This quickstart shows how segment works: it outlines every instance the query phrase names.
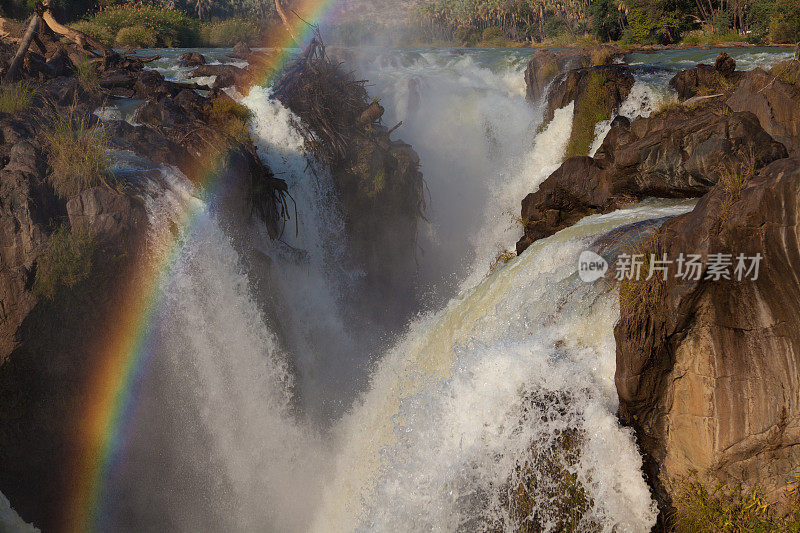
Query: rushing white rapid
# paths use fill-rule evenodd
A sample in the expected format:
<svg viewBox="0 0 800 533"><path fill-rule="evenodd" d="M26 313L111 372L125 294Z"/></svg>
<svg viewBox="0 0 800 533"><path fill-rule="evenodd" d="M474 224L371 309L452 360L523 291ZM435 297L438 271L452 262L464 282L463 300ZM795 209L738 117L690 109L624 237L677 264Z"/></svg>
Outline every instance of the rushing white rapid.
<svg viewBox="0 0 800 533"><path fill-rule="evenodd" d="M386 343L350 309L360 273L348 264L348 243L330 176L306 154L292 114L257 88L243 101L255 114L251 127L260 155L287 184L298 208L278 241L269 240L264 227L230 228L221 222L217 207L194 198L192 185L174 168L148 168L145 195L153 227L154 253L163 253L187 208L197 212L193 224L178 236L181 248L165 282L157 327L150 342L153 358L144 377L123 463L108 490L110 530L132 524L178 531L513 531L524 519L553 532L568 523L577 528L608 531L647 531L655 522L656 510L641 472L641 460L630 432L617 424L613 329L618 313L613 287L579 282L575 273L578 254L611 228L687 209L649 204L589 219L535 244L521 256L487 274L496 253L512 247L521 230L513 221L520 200L560 164L571 129L572 105L559 111L539 132L541 112L524 101L521 66L512 62L496 71L451 53L422 55L402 62L365 62L362 67L397 118L405 122L397 135L418 149L431 197L419 273L430 294L428 309ZM270 301L262 301L258 285L269 287Z"/></svg>

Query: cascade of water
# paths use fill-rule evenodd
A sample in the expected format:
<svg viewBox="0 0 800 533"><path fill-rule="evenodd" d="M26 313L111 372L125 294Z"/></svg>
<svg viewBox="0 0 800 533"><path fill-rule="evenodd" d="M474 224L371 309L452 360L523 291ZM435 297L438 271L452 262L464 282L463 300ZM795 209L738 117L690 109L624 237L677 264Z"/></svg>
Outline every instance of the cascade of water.
<svg viewBox="0 0 800 533"><path fill-rule="evenodd" d="M327 461L321 435L312 426L295 417L292 404L293 380L286 356L250 294L250 286L237 253L211 209L196 197L189 181L175 169L163 168L151 175L144 187L151 228L152 254L168 254L174 245L180 249L161 289L158 310L147 349L153 357L142 382L138 405L131 423L125 461L105 497L113 511L109 526L133 523L145 529L158 526L177 531L216 530L237 531L271 528L290 531L303 529L307 506L313 505ZM183 231L182 216L188 211L194 212L192 224ZM182 231L176 244L174 231Z"/></svg>
<svg viewBox="0 0 800 533"><path fill-rule="evenodd" d="M288 185L299 209L278 243L252 237L272 262L270 284L280 299L272 330L252 296L243 262L213 212L193 196L191 185L175 170L162 168L147 197L155 237L177 225L173 217L191 204L198 214L190 230L180 236L181 251L168 277L151 350L156 355L142 391L127 461L114 486L118 523L162 524L171 529L323 531L392 530L402 523L407 530L513 529L524 516L510 511L515 485L527 473L534 473L536 491L525 495L538 523L553 530L559 524L559 508L543 495L558 493L560 478L545 467L567 433L574 432L576 443L562 469L586 495L581 524L619 531L641 530L655 522L655 510L640 470L641 462L629 431L620 428L615 417L613 325L617 315L614 293L607 287L580 284L575 275L575 257L596 236L622 224L674 212L645 207L592 218L532 246L528 252L486 277L491 258L519 236L508 213L560 163L571 128L572 105L557 111L553 121L537 134L541 113L526 103L518 85L519 64L500 76L466 58L421 56L403 67L369 73L381 90L401 109L413 78L422 94L416 115L410 111L404 137L421 151L424 172L433 196L423 269L428 283L452 275L439 297L457 294L440 311L423 314L369 369L365 333L354 327L345 302L360 274L348 266L344 224L329 174L308 158L290 112L257 87L243 101L255 115L251 127L261 156ZM315 416L335 397L340 407L356 395L358 399L339 421ZM358 375L370 376L364 393L356 382ZM295 406L295 394L303 399L299 413Z"/></svg>

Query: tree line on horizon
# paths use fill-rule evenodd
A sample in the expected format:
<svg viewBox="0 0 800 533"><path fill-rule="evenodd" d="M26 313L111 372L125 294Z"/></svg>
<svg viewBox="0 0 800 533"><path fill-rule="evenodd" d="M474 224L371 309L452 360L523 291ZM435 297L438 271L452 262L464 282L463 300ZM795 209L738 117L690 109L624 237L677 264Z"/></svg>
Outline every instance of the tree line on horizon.
<svg viewBox="0 0 800 533"><path fill-rule="evenodd" d="M222 19L234 17L251 17L258 20L264 20L271 17L275 11L274 0L141 0L134 2L130 0L53 0L51 3L53 12L61 20L69 22L85 18L93 13L111 7L134 4L150 5L169 10L177 11L200 20ZM5 15L18 19L26 18L33 10L37 0L0 0L0 8Z"/></svg>
<svg viewBox="0 0 800 533"><path fill-rule="evenodd" d="M795 43L800 37L800 0L437 0L418 8L417 16L422 20L432 20L455 39L467 42L489 38L504 37L512 40L537 42L565 35L573 38L590 33L603 42L620 40L640 44L673 44L692 31L701 31L754 42Z"/></svg>

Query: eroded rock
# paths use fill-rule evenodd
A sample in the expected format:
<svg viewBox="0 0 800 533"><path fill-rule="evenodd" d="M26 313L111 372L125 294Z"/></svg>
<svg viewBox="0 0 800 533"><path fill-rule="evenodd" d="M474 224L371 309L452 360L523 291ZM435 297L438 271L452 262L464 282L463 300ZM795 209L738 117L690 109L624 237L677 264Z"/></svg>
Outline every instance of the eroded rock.
<svg viewBox="0 0 800 533"><path fill-rule="evenodd" d="M725 103L735 111L748 111L757 116L763 128L774 138L785 145L792 155L800 155L800 88L787 82L779 74L783 71L793 74L800 80L800 61L793 60L775 66L769 73L759 68L746 72Z"/></svg>
<svg viewBox="0 0 800 533"><path fill-rule="evenodd" d="M754 115L750 113L723 114L719 106L694 109L676 109L653 117L630 122L622 117L615 119L612 128L594 158L576 157L568 159L532 193L523 200L521 216L525 224L524 236L516 245L519 254L536 240L549 236L589 214L610 211L638 199L649 197L685 198L703 196L717 181L726 164L734 164L741 157L752 157L756 169L787 155L786 149L765 132Z"/></svg>
<svg viewBox="0 0 800 533"><path fill-rule="evenodd" d="M704 271L701 280L684 280L672 276L655 281L641 300L622 299L620 320L614 331L617 343L616 379L622 420L635 428L650 480L655 484L662 509L667 511L681 477L695 471L700 481L712 487L720 483L740 482L764 490L769 501L789 502L788 482L800 459L800 324L800 284L797 277L800 252L800 159L787 158L774 161L747 181L740 193L721 183L713 187L692 212L666 222L653 239L652 251L675 259L681 254L701 254L706 265L710 254L732 254L731 280L710 281ZM756 280L751 273L738 282L735 275L736 255L762 256ZM632 285L634 292L646 290Z"/></svg>
<svg viewBox="0 0 800 533"><path fill-rule="evenodd" d="M669 81L669 85L676 90L681 100L685 100L699 95L722 94L729 94L734 86L741 78L743 73L735 71L735 61L727 53L722 52L717 57L714 65L700 64L693 68L682 71L677 74Z"/></svg>

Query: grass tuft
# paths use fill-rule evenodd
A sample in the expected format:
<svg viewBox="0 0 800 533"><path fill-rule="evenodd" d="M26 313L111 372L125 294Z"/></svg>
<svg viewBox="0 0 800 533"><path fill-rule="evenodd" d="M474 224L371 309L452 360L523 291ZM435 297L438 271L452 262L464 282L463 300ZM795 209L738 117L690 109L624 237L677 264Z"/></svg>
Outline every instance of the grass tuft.
<svg viewBox="0 0 800 533"><path fill-rule="evenodd" d="M39 91L27 81L22 81L24 82L4 84L0 87L0 112L12 114L29 109L33 103Z"/></svg>
<svg viewBox="0 0 800 533"><path fill-rule="evenodd" d="M630 315L639 312L649 315L658 307L663 300L665 289L665 282L660 271L655 270L652 277L647 279L650 272L652 258L658 260L663 257L665 250L665 245L662 239L661 231L657 230L652 235L636 244L627 247L623 252L631 256L640 256L641 265L639 271L638 280L635 272L632 279L622 280L619 285L619 297L621 313Z"/></svg>
<svg viewBox="0 0 800 533"><path fill-rule="evenodd" d="M606 80L605 73L594 71L590 73L586 88L581 98L576 102L574 114L572 131L566 153L566 157L580 156L587 155L594 139L596 123L609 118L610 111L603 100L602 93Z"/></svg>
<svg viewBox="0 0 800 533"><path fill-rule="evenodd" d="M46 248L37 260L36 276L34 281L33 292L37 297L52 299L60 288L70 288L88 278L91 272L93 256L96 248L96 241L90 232L86 229L72 231L65 223L56 230L47 242Z"/></svg>
<svg viewBox="0 0 800 533"><path fill-rule="evenodd" d="M231 98L226 96L221 96L214 99L212 102L209 114L209 119L211 123L227 136L238 142L246 143L250 140L248 127L248 123L252 115L251 111L245 106L238 103Z"/></svg>
<svg viewBox="0 0 800 533"><path fill-rule="evenodd" d="M594 48L590 51L590 59L592 65L597 66L607 65L611 64L614 58L614 53L609 47L605 46L602 46Z"/></svg>
<svg viewBox="0 0 800 533"><path fill-rule="evenodd" d="M82 88L88 93L93 94L97 94L101 92L100 79L100 75L95 65L86 57L83 57L74 65L75 69L75 76Z"/></svg>
<svg viewBox="0 0 800 533"><path fill-rule="evenodd" d="M753 146L751 145L748 150L742 149L738 150L738 156L730 160L722 162L717 168L718 182L726 193L721 206L720 213L720 220L726 221L730 215L731 207L741 198L741 194L748 180L756 174L756 161Z"/></svg>
<svg viewBox="0 0 800 533"><path fill-rule="evenodd" d="M779 63L772 68L770 72L773 76L775 76L782 81L800 90L800 61L796 60L790 60Z"/></svg>
<svg viewBox="0 0 800 533"><path fill-rule="evenodd" d="M254 22L250 20L239 18L233 18L225 20L203 24L200 29L200 35L201 45L205 47L231 47L240 42L245 42L249 44L257 44L263 32L262 28Z"/></svg>
<svg viewBox="0 0 800 533"><path fill-rule="evenodd" d="M766 501L762 493L754 489L746 489L740 485L729 486L719 485L712 491L707 490L694 476L688 476L679 483L675 505L675 531L680 532L749 532L772 533L795 531L800 531L800 509L796 509L786 516L779 516L773 505Z"/></svg>
<svg viewBox="0 0 800 533"><path fill-rule="evenodd" d="M49 179L57 194L63 198L71 198L90 188L101 185L109 186L110 176L106 156L108 141L101 127L97 125L91 126L87 117L76 117L75 106L64 110L54 109L43 133L45 149L52 172Z"/></svg>
<svg viewBox="0 0 800 533"><path fill-rule="evenodd" d="M157 43L157 35L142 25L137 25L133 26L127 26L120 29L117 33L115 40L116 44L123 47L140 48L154 48Z"/></svg>

